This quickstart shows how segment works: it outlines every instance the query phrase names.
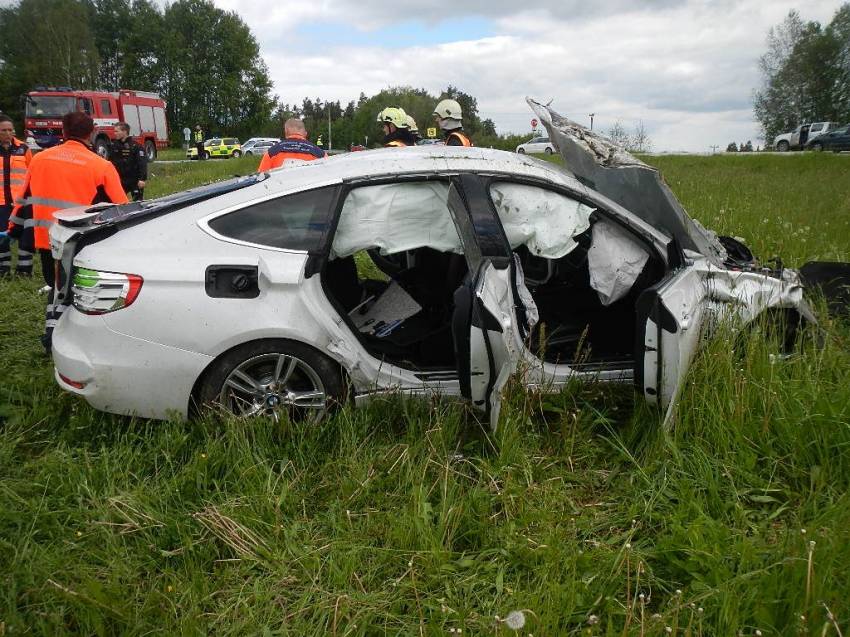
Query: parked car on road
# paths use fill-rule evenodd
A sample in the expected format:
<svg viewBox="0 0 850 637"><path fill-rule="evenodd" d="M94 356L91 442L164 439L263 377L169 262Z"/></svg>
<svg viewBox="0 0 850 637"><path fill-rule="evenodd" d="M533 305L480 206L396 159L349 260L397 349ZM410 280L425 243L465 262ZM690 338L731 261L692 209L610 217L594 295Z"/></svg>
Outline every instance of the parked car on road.
<svg viewBox="0 0 850 637"><path fill-rule="evenodd" d="M816 151L829 150L835 152L850 150L850 125L846 125L840 128L837 128L826 133L807 143L806 149Z"/></svg>
<svg viewBox="0 0 850 637"><path fill-rule="evenodd" d="M279 138L254 137L241 144L242 153L247 156L256 155L263 155L271 146L280 141Z"/></svg>
<svg viewBox="0 0 850 637"><path fill-rule="evenodd" d="M204 141L204 159L225 157L223 158L236 157L240 157L242 154L241 146L239 140L235 138L212 138ZM190 146L187 151L186 155L188 159L199 159L197 150L194 146Z"/></svg>
<svg viewBox="0 0 850 637"><path fill-rule="evenodd" d="M533 138L527 142L519 145L515 149L517 153L523 154L527 153L532 154L542 154L540 153L551 154L554 152L554 146L548 137L543 136L539 136Z"/></svg>
<svg viewBox="0 0 850 637"><path fill-rule="evenodd" d="M628 210L613 199L625 193L601 180L596 191L558 166L512 153L482 148L429 146L359 152L205 186L152 201L62 210L51 228L51 246L65 278L54 302L67 307L53 334L54 377L63 389L81 395L98 410L157 418L187 414L208 403L240 416L318 417L332 406L352 399L357 403L393 391L417 395L463 396L497 423L502 388L518 367L529 387L556 392L572 379L633 382L647 401L667 406L675 400L706 323L726 314L748 321L770 308L811 317L796 271L770 270L751 260L730 257L716 237L684 215L676 216L650 198L652 217ZM620 172L648 166L636 162Z"/></svg>
<svg viewBox="0 0 850 637"><path fill-rule="evenodd" d="M820 136L840 126L837 122L817 122L802 125L790 132L776 136L774 140L773 146L777 151L784 152L791 150L800 150L806 148L808 144Z"/></svg>

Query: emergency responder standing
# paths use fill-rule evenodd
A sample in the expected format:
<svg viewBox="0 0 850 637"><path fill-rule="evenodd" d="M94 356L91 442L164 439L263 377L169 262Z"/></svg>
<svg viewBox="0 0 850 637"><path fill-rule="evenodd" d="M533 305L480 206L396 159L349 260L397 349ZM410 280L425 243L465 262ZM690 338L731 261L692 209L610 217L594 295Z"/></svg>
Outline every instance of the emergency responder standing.
<svg viewBox="0 0 850 637"><path fill-rule="evenodd" d="M382 143L385 147L403 147L415 145L415 140L408 129L407 115L402 108L392 107L388 107L380 111L377 117L376 121L381 124L384 135Z"/></svg>
<svg viewBox="0 0 850 637"><path fill-rule="evenodd" d="M115 126L115 139L110 141L108 159L115 167L119 175L122 186L127 193L131 195L133 201L142 201L147 177L147 157L144 147L137 143L130 135L130 126L125 122L118 122Z"/></svg>
<svg viewBox="0 0 850 637"><path fill-rule="evenodd" d="M300 119L292 118L286 121L284 125L284 140L276 143L264 153L257 172L263 172L282 166L286 160L297 160L310 161L326 157L327 153L320 147L308 141L306 127Z"/></svg>
<svg viewBox="0 0 850 637"><path fill-rule="evenodd" d="M0 277L11 272L11 240L5 232L16 200L20 198L27 170L32 157L31 152L26 144L15 138L13 121L6 114L0 114L0 233L0 268ZM31 275L33 261L32 252L22 247L19 239L16 270L18 274Z"/></svg>
<svg viewBox="0 0 850 637"><path fill-rule="evenodd" d="M94 123L88 114L78 111L67 114L62 118L64 143L38 153L31 161L21 192L21 198L14 209L9 224L9 233L19 238L25 228L33 228L35 249L39 252L44 280L52 289L48 296L45 332L41 340L48 354L51 353L53 328L66 306L53 303L57 288L63 286L65 273L59 269L60 280L56 281L56 271L49 244L49 230L54 222L54 213L62 209L102 202L124 203L128 201L114 166L91 150L90 146Z"/></svg>
<svg viewBox="0 0 850 637"><path fill-rule="evenodd" d="M200 125L196 125L195 130L193 135L193 139L197 153L197 159L200 160L206 159L204 152L204 134L202 129Z"/></svg>
<svg viewBox="0 0 850 637"><path fill-rule="evenodd" d="M449 146L473 146L471 139L467 136L463 130L462 121L462 110L460 105L456 100L450 99L444 99L439 102L435 108L433 114L438 125L444 134L445 144Z"/></svg>

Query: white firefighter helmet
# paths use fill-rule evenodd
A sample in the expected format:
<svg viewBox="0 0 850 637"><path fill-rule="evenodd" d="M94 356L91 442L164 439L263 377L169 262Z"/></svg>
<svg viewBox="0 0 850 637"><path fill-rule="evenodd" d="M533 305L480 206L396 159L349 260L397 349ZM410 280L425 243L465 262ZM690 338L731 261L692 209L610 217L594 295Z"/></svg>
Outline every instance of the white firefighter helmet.
<svg viewBox="0 0 850 637"><path fill-rule="evenodd" d="M462 110L460 105L456 100L450 99L442 99L436 106L433 113L435 116L441 119L447 119L462 120Z"/></svg>

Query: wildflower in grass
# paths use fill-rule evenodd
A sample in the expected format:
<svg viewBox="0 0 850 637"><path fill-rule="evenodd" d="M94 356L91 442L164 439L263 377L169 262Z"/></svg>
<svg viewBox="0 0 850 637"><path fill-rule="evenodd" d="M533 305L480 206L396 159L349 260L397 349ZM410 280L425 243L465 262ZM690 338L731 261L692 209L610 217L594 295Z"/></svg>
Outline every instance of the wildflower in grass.
<svg viewBox="0 0 850 637"><path fill-rule="evenodd" d="M591 614L592 615L589 615L587 620L587 624L591 626L595 625L599 623L599 617L595 615Z"/></svg>
<svg viewBox="0 0 850 637"><path fill-rule="evenodd" d="M515 631L521 630L525 626L526 620L524 612L519 610L515 610L510 612L505 618L503 622L507 627Z"/></svg>

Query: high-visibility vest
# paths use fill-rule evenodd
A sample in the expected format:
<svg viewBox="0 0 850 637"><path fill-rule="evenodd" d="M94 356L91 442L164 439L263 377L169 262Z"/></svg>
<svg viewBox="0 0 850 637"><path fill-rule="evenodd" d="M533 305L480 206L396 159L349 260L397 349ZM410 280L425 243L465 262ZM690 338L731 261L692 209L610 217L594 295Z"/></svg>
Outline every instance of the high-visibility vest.
<svg viewBox="0 0 850 637"><path fill-rule="evenodd" d="M282 166L285 161L295 159L309 161L326 157L327 153L322 149L308 141L304 136L293 135L273 145L264 153L257 172L263 172Z"/></svg>
<svg viewBox="0 0 850 637"><path fill-rule="evenodd" d="M70 140L41 152L32 158L21 193L9 221L10 232L16 225L24 228L33 227L35 249L49 249L49 227L54 223L54 212L64 209L101 202L127 203L127 197L115 168L110 162L102 158L80 141Z"/></svg>
<svg viewBox="0 0 850 637"><path fill-rule="evenodd" d="M8 150L0 146L0 205L12 206L20 196L24 185L26 173L32 158L29 146L14 137Z"/></svg>
<svg viewBox="0 0 850 637"><path fill-rule="evenodd" d="M459 146L472 147L473 145L472 141L463 133L458 131L454 131L446 136L446 145L453 146ZM460 143L452 143L453 138L457 140Z"/></svg>
<svg viewBox="0 0 850 637"><path fill-rule="evenodd" d="M203 131L197 129L194 133L194 139L195 143L201 143L205 140L204 139Z"/></svg>

